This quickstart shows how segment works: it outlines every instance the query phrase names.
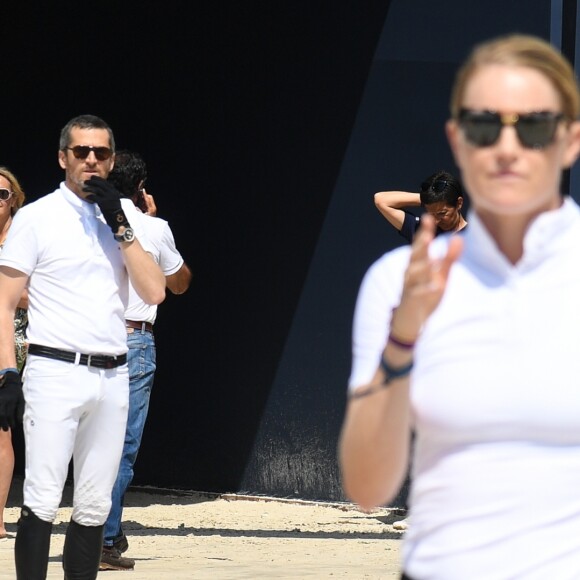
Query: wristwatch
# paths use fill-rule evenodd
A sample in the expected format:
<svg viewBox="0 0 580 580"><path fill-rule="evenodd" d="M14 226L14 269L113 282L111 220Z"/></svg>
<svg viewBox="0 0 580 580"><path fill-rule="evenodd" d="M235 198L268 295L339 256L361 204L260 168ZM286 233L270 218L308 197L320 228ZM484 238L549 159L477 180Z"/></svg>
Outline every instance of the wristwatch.
<svg viewBox="0 0 580 580"><path fill-rule="evenodd" d="M135 238L134 230L130 227L125 227L122 232L118 232L114 235L114 239L118 242L132 242Z"/></svg>

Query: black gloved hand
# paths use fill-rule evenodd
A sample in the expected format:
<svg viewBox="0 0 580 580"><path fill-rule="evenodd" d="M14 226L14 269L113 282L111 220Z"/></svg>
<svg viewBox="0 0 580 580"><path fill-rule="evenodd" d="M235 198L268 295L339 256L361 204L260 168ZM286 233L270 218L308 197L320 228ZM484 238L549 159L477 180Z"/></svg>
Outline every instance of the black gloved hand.
<svg viewBox="0 0 580 580"><path fill-rule="evenodd" d="M16 425L16 421L22 421L24 410L24 398L22 390L22 384L20 376L17 372L9 371L0 376L0 428L6 432L10 428L14 429Z"/></svg>
<svg viewBox="0 0 580 580"><path fill-rule="evenodd" d="M106 222L111 228L115 235L121 226L126 228L130 226L121 205L121 195L111 183L100 177L93 175L90 179L84 182L83 190L92 193L86 198L98 205L102 212Z"/></svg>

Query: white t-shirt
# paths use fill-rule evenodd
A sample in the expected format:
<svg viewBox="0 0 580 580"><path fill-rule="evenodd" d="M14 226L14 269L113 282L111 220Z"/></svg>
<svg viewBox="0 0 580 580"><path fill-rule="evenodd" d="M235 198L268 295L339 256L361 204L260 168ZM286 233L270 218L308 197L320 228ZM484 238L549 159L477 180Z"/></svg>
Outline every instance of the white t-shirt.
<svg viewBox="0 0 580 580"><path fill-rule="evenodd" d="M174 275L182 266L184 261L176 246L174 237L167 221L159 218L140 213L139 216L151 247L151 253L165 276ZM138 295L129 282L129 303L124 316L127 320L155 322L157 311L157 305L147 305Z"/></svg>
<svg viewBox="0 0 580 580"><path fill-rule="evenodd" d="M474 213L470 213L463 254L453 267L442 302L428 320L415 349L415 365L411 378L411 405L416 434L410 500L410 526L404 537L404 569L409 576L418 580L571 579L580 577L580 210L572 200L566 199L561 209L540 215L526 233L523 257L515 267L507 261ZM385 343L391 308L397 305L410 248L403 247L383 257L370 268L361 287L356 309L353 340L353 369L349 383L350 389L370 381ZM449 235L435 239L433 252L438 254L449 240Z"/></svg>
<svg viewBox="0 0 580 580"><path fill-rule="evenodd" d="M59 189L21 208L14 217L0 260L0 264L21 271L29 276L29 298L27 339L32 343L79 352L117 355L127 352L126 332L124 314L128 299L128 277L119 246L97 205L82 200L61 183ZM147 251L152 251L131 200L122 200L123 208L140 242Z"/></svg>

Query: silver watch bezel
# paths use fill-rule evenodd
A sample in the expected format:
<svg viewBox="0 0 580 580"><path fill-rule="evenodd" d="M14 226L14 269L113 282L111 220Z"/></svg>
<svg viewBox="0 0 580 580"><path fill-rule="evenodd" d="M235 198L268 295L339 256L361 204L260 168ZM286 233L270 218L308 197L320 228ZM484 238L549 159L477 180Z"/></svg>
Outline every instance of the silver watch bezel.
<svg viewBox="0 0 580 580"><path fill-rule="evenodd" d="M126 227L123 232L122 234L115 234L115 240L119 242L130 242L134 240L135 239L135 235L134 230L130 227Z"/></svg>

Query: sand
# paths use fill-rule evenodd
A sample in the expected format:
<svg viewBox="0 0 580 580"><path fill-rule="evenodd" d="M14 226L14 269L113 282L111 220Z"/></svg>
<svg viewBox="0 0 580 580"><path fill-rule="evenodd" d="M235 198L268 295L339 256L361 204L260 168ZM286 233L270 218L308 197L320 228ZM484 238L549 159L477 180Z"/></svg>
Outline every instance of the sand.
<svg viewBox="0 0 580 580"><path fill-rule="evenodd" d="M401 511L382 508L370 513L364 513L351 504L310 502L234 495L140 489L128 492L123 522L131 546L125 555L137 560L132 572L102 571L98 577L108 579L119 575L132 580L159 579L210 579L215 580L271 578L305 579L309 578L396 579L400 576L400 548L402 533L393 528L392 523L402 518ZM14 539L19 511L21 482L15 480L4 518L9 537L0 541L0 579L14 579ZM61 560L64 535L70 516L70 489L67 488L53 530L48 579L63 579Z"/></svg>

